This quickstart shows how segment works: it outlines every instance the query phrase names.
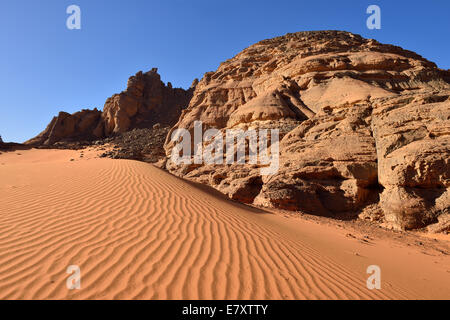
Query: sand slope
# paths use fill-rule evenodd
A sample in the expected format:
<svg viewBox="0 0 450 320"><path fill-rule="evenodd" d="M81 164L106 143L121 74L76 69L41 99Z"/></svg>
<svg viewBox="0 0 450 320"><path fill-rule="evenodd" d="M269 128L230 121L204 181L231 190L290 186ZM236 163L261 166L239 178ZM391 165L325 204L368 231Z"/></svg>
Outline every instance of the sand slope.
<svg viewBox="0 0 450 320"><path fill-rule="evenodd" d="M232 202L206 188L183 181L148 164L125 160L98 159L87 151L82 159L77 151L32 150L0 154L0 299L319 299L450 298L450 260L448 255L427 255L413 248L403 248L383 241L367 244L349 239L342 230L305 221L287 218ZM382 269L382 290L369 291L366 287L366 267L377 263ZM80 265L82 278L80 291L66 289L67 269L69 265Z"/></svg>

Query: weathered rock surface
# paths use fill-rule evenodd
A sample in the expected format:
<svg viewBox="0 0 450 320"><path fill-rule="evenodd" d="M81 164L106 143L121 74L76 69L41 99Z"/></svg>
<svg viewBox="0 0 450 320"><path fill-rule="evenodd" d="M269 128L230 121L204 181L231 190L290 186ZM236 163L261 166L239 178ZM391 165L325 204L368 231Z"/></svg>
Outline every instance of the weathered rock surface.
<svg viewBox="0 0 450 320"><path fill-rule="evenodd" d="M52 120L45 130L36 137L25 143L29 145L53 145L58 142L66 142L97 139L107 137L117 133L122 133L135 128L151 128L154 124L171 125L175 124L179 117L183 108L187 106L192 96L193 88L186 90L179 88L173 88L169 82L166 86L161 80L156 68L146 73L140 72L129 78L126 90L107 99L103 111L93 110L85 110L72 114L62 112Z"/></svg>
<svg viewBox="0 0 450 320"><path fill-rule="evenodd" d="M172 125L177 122L181 114L182 109L188 105L192 96L193 88L186 90L179 88L173 88L170 82L166 85L162 82L156 68L146 73L139 72L128 80L127 90L119 94L114 95L106 101L104 108L102 117L104 121L104 129L103 133L108 136L112 133L125 132L132 128L149 128L158 123L165 125Z"/></svg>
<svg viewBox="0 0 450 320"><path fill-rule="evenodd" d="M60 112L58 116L54 117L45 130L37 136L25 142L25 144L32 145L51 145L60 141L70 141L87 140L96 137L95 130L100 122L102 113L96 109L92 110L84 110L71 114L64 112Z"/></svg>
<svg viewBox="0 0 450 320"><path fill-rule="evenodd" d="M379 181L385 188L380 198L387 221L403 228L409 229L423 227L431 223L435 223L441 214L450 213L450 90L440 90L435 92L417 93L406 93L399 97L374 101L374 106L372 126L377 145Z"/></svg>
<svg viewBox="0 0 450 320"><path fill-rule="evenodd" d="M197 85L191 102L169 134L165 146L167 158L166 168L176 175L212 186L236 200L257 205L302 211L327 216L355 215L367 208L380 207L387 222L396 228L420 228L437 221L439 216L449 212L450 140L450 72L439 68L433 63L412 52L346 32L334 31L302 32L262 41L246 49L233 58L221 64L216 72L208 72ZM280 128L280 165L277 174L264 176L260 175L260 165L251 164L239 165L174 164L170 158L175 143L170 140L171 133L180 128L188 129L193 136L195 120L203 121L203 130L218 128L223 136L227 129Z"/></svg>

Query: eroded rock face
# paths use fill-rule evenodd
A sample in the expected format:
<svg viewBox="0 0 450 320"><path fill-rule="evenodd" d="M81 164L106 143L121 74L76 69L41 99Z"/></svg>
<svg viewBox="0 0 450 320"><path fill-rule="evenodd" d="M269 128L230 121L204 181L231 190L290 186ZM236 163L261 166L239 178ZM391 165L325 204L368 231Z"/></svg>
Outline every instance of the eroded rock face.
<svg viewBox="0 0 450 320"><path fill-rule="evenodd" d="M374 101L374 106L372 126L377 146L379 182L385 187L380 199L387 221L405 229L419 228L436 222L439 216L450 212L450 89L432 92L418 93L406 93L399 97Z"/></svg>
<svg viewBox="0 0 450 320"><path fill-rule="evenodd" d="M166 168L179 176L210 185L234 199L248 203L331 216L356 214L368 206L381 206L387 221L397 228L419 228L436 221L437 217L449 210L449 152L450 72L438 69L435 64L414 53L395 46L382 44L347 32L333 31L296 33L260 42L248 48L233 58L221 64L217 71L207 73L197 86L191 102L169 134L165 146L167 159ZM193 134L195 120L203 121L203 129L216 128L224 135L227 129L275 128L280 130L280 163L278 173L262 177L258 165L238 165L174 164L170 158L175 143L171 141L171 133L180 128L188 129Z"/></svg>
<svg viewBox="0 0 450 320"><path fill-rule="evenodd" d="M302 123L283 138L280 145L281 158L280 169L276 175L264 177L264 185L262 191L255 200L256 204L271 206L294 210L300 210L315 214L330 215L347 212L355 212L372 200L371 189L377 188L377 162L375 142L368 127L371 110L369 105L365 103L360 103L326 114L318 114Z"/></svg>
<svg viewBox="0 0 450 320"><path fill-rule="evenodd" d="M181 114L182 109L188 105L192 95L193 89L187 90L172 87L170 83L166 86L161 80L156 68L146 73L140 72L129 78L126 90L107 99L102 116L104 120L104 134L109 135L112 133L125 132L132 128L149 128L158 123L165 125L172 125L177 122Z"/></svg>
<svg viewBox="0 0 450 320"><path fill-rule="evenodd" d="M126 90L107 99L103 111L93 110L84 110L71 115L64 112L55 117L43 132L25 143L31 145L51 145L57 142L87 140L96 139L110 136L116 133L122 133L135 128L150 128L157 123L164 125L174 125L180 116L182 109L189 104L194 88L187 90L172 87L170 83L166 86L161 80L156 68L146 73L140 72L129 78Z"/></svg>
<svg viewBox="0 0 450 320"><path fill-rule="evenodd" d="M51 145L59 141L73 141L91 139L97 137L96 133L96 129L101 119L101 111L95 110L84 110L71 114L65 112L61 112L55 117L52 120L45 130L33 139L28 140L25 144L32 145Z"/></svg>

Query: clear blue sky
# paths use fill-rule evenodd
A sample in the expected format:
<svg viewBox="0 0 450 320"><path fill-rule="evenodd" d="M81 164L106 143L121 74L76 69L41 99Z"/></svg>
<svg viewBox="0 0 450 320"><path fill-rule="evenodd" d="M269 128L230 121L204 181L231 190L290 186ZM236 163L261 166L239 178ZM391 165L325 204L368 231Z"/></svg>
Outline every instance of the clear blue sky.
<svg viewBox="0 0 450 320"><path fill-rule="evenodd" d="M450 0L415 1L312 0L256 0L200 0L140 0L0 0L0 67L0 133L5 140L21 142L39 133L59 111L74 112L83 108L102 108L106 98L125 89L128 77L140 70L146 71L157 66L163 80L172 82L177 87L189 87L194 78L201 78L205 72L215 70L219 64L255 42L290 32L331 29L346 30L387 43L395 44L417 52L444 69L450 69ZM382 30L368 30L366 26L366 8L371 4L380 5L382 12ZM67 30L66 25L66 8L73 3L81 7L82 30Z"/></svg>

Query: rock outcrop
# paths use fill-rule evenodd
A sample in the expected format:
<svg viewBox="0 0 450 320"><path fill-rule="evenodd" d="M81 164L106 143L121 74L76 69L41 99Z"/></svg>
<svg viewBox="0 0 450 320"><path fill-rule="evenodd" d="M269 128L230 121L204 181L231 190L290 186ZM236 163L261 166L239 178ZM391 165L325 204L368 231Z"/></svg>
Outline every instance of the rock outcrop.
<svg viewBox="0 0 450 320"><path fill-rule="evenodd" d="M156 68L146 73L139 72L128 80L127 90L119 94L114 95L106 101L103 112L104 126L104 134L108 135L119 132L125 132L132 128L151 128L154 124L159 123L162 125L172 125L177 122L181 114L182 109L188 105L192 96L193 88L186 90L179 88L173 88L170 82L166 85L162 82Z"/></svg>
<svg viewBox="0 0 450 320"><path fill-rule="evenodd" d="M369 208L378 208L387 223L396 228L410 229L423 227L438 221L438 217L449 212L450 161L450 71L438 69L435 64L412 52L346 32L336 31L298 32L262 41L246 49L233 58L221 64L216 72L208 72L197 85L191 102L169 134L165 146L167 158L166 168L176 175L213 186L233 199L247 203L330 216L353 216ZM275 174L263 176L260 172L261 164L234 164L228 165L186 164L178 165L169 159L176 142L171 141L171 134L181 127L194 133L194 121L203 122L203 130L217 128L223 136L228 129L280 129L280 158L279 169Z"/></svg>
<svg viewBox="0 0 450 320"><path fill-rule="evenodd" d="M52 145L57 142L64 141L70 141L87 140L100 137L96 129L101 121L102 112L96 109L90 110L86 109L72 114L65 112L61 112L55 117L51 121L44 131L34 138L33 138L24 143L30 145Z"/></svg>
<svg viewBox="0 0 450 320"><path fill-rule="evenodd" d="M429 92L405 93L399 97L387 99L380 99L373 102L374 109L372 117L372 127L377 147L379 182L385 188L380 197L380 202L388 222L405 229L419 228L432 223L436 223L439 216L450 212L450 90L438 90Z"/></svg>
<svg viewBox="0 0 450 320"><path fill-rule="evenodd" d="M72 114L61 112L50 123L45 130L36 137L25 143L29 145L52 145L58 142L65 142L97 139L128 131L135 128L150 128L157 123L164 125L174 125L180 117L182 109L188 105L193 93L194 87L187 90L172 87L170 83L166 85L162 82L156 68L146 73L140 72L129 78L126 90L107 99L102 112L97 110L85 110Z"/></svg>

